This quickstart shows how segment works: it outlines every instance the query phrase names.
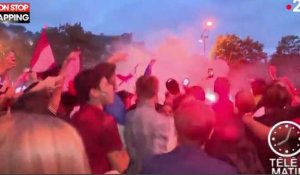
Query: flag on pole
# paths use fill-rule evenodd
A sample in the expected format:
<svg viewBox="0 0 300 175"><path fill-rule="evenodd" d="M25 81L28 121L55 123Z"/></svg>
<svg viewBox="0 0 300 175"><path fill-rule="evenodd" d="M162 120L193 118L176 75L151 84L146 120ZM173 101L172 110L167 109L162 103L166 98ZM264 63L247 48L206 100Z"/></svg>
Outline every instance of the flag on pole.
<svg viewBox="0 0 300 175"><path fill-rule="evenodd" d="M46 33L46 29L45 26L42 30L41 35L39 39L35 48L33 56L31 60L30 65L31 70L38 73L47 71L48 70L55 65L55 61L51 47L48 41L48 39Z"/></svg>
<svg viewBox="0 0 300 175"><path fill-rule="evenodd" d="M80 57L78 53L77 55L76 53L75 58L74 58L69 62L67 68L66 66L65 79L63 90L63 92L68 91L73 87L69 87L72 86L73 81L78 73L80 72Z"/></svg>

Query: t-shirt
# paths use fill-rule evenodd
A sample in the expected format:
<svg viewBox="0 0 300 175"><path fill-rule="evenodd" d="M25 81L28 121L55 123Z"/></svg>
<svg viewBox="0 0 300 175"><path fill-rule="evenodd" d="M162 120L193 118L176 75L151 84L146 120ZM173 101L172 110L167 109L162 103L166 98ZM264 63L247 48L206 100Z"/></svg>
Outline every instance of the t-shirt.
<svg viewBox="0 0 300 175"><path fill-rule="evenodd" d="M205 153L204 151L199 148L190 146L180 146L170 152L163 154L151 156L145 159L144 158L141 174L237 174L236 169L232 166L220 160L214 158Z"/></svg>
<svg viewBox="0 0 300 175"><path fill-rule="evenodd" d="M126 112L125 106L120 97L116 94L114 94L114 99L113 103L109 105L105 105L104 107L104 111L108 114L112 116L116 121L118 124L123 125L125 124L125 120Z"/></svg>
<svg viewBox="0 0 300 175"><path fill-rule="evenodd" d="M107 153L118 150L122 150L123 146L119 135L117 125L114 119L110 116L104 113L101 109L93 105L87 104L82 106L78 112L72 117L71 122L77 130L81 136L85 147L92 173L97 174L103 174L108 171L112 170L112 169L107 156Z"/></svg>
<svg viewBox="0 0 300 175"><path fill-rule="evenodd" d="M177 139L175 132L175 126L173 118L164 116L156 111L154 105L149 104L145 103L139 103L136 109L131 111L127 113L126 117L125 132L125 138L126 144L129 154L131 158L131 165L129 166L128 173L133 174L140 172L142 160L146 157L150 155L165 153L171 151L172 145L176 144Z"/></svg>

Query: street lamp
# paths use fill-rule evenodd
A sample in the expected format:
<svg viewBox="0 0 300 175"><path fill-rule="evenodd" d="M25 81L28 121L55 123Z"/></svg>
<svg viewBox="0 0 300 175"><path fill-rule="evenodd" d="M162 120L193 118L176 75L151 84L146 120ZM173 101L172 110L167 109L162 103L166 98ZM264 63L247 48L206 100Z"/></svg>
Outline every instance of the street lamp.
<svg viewBox="0 0 300 175"><path fill-rule="evenodd" d="M206 39L208 39L209 31L209 29L213 26L213 22L211 21L207 21L204 29L202 32L201 36L199 37L202 38L198 41L201 43L203 43L203 53L205 57L206 55Z"/></svg>
<svg viewBox="0 0 300 175"><path fill-rule="evenodd" d="M213 25L213 22L211 21L207 21L206 24L207 27L209 27Z"/></svg>

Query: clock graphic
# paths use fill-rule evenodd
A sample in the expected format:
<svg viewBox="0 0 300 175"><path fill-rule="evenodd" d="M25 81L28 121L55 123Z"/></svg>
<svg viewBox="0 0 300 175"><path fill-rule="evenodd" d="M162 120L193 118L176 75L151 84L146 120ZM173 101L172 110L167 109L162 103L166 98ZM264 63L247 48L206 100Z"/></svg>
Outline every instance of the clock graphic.
<svg viewBox="0 0 300 175"><path fill-rule="evenodd" d="M282 121L273 126L270 131L268 137L268 143L272 151L279 156L284 157L292 157L300 153L300 127L297 123L289 121Z"/></svg>

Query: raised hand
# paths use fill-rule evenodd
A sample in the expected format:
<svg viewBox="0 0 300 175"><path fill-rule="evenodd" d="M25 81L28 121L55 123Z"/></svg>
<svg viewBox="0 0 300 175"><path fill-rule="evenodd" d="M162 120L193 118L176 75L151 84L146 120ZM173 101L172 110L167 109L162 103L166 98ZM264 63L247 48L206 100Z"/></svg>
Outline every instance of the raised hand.
<svg viewBox="0 0 300 175"><path fill-rule="evenodd" d="M79 58L79 57L81 53L81 51L80 50L76 50L71 52L70 52L68 56L67 55L67 60L73 60Z"/></svg>
<svg viewBox="0 0 300 175"><path fill-rule="evenodd" d="M107 62L111 63L115 63L114 64L118 62L127 58L128 54L124 52L119 52L115 53L111 56L108 58Z"/></svg>
<svg viewBox="0 0 300 175"><path fill-rule="evenodd" d="M59 76L53 77L50 76L48 77L44 80L41 82L40 82L43 88L50 89L48 90L53 90L62 86L63 84L64 78L63 76Z"/></svg>

